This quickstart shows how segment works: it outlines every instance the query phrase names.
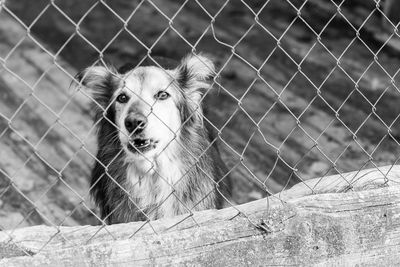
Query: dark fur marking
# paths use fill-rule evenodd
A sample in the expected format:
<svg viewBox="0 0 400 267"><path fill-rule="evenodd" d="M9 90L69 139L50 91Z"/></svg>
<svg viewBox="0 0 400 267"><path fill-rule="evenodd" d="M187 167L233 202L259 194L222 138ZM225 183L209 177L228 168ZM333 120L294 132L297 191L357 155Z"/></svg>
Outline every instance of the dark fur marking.
<svg viewBox="0 0 400 267"><path fill-rule="evenodd" d="M125 64L118 68L118 73L123 74L125 74L136 67L136 65L132 63L125 63Z"/></svg>
<svg viewBox="0 0 400 267"><path fill-rule="evenodd" d="M173 59L165 57L157 56L152 56L153 60L148 57L139 65L142 66L152 66L161 67L165 69L173 69L177 67L179 63L179 62ZM123 74L125 74L136 67L138 65L130 62L128 62L118 68L118 73Z"/></svg>

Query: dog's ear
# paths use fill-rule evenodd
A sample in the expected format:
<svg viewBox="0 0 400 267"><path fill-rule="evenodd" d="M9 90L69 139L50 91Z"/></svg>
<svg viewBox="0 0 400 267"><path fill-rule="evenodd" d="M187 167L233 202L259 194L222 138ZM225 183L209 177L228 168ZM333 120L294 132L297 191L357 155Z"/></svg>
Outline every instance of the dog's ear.
<svg viewBox="0 0 400 267"><path fill-rule="evenodd" d="M208 87L209 83L207 81L214 76L215 70L214 64L211 59L203 55L194 55L190 54L183 59L180 64L177 68L177 80L179 85L182 89L195 90L200 90L200 93L202 93L208 88L203 88L204 86Z"/></svg>
<svg viewBox="0 0 400 267"><path fill-rule="evenodd" d="M214 65L211 59L203 55L194 55L190 54L183 59L180 64L176 69L176 79L179 86L182 90L185 95L191 100L199 104L200 99L205 92L210 89L210 78L214 77L215 69Z"/></svg>
<svg viewBox="0 0 400 267"><path fill-rule="evenodd" d="M97 104L104 108L106 108L109 102L112 97L113 93L120 85L121 79L116 72L112 67L97 66L93 66L87 68L76 75L75 77L79 82L83 86L86 88L86 92L95 100Z"/></svg>
<svg viewBox="0 0 400 267"><path fill-rule="evenodd" d="M203 117L201 105L201 100L205 92L207 92L211 87L210 81L215 72L215 68L211 59L203 55L188 55L182 60L180 64L175 70L176 80L178 85L182 92L187 104L182 107L181 114L184 120L190 119L191 120L199 120L202 122Z"/></svg>

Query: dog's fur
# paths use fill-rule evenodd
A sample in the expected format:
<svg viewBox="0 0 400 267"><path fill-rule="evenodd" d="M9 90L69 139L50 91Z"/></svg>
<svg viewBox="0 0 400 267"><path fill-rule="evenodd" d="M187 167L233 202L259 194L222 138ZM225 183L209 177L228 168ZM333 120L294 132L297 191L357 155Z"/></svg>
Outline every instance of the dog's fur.
<svg viewBox="0 0 400 267"><path fill-rule="evenodd" d="M210 87L208 80L214 73L214 66L211 60L201 55L190 55L183 59L177 68L167 70L154 66L149 66L116 70L110 67L96 66L88 68L76 76L95 101L95 122L98 127L98 146L97 159L92 172L91 193L100 209L102 218L108 223L117 223L141 220L157 219L163 217L168 217L193 211L222 207L225 199L229 194L227 173L211 133L205 123L201 104L202 96ZM144 123L130 131L132 125L129 121ZM164 91L170 96L165 99L159 97L165 97Z"/></svg>

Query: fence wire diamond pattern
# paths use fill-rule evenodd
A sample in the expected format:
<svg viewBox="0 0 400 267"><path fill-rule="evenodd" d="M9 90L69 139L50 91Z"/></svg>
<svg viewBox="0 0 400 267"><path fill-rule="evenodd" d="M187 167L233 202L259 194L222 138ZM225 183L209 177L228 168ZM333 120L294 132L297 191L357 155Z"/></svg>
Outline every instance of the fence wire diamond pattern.
<svg viewBox="0 0 400 267"><path fill-rule="evenodd" d="M206 108L203 119L215 129L217 138L212 141L218 144L222 158L229 170L221 180L229 176L232 182L232 196L227 199L240 216L248 216L235 205L272 195L279 199L281 192L297 183L313 178L336 174L347 183L350 191L353 181L341 173L397 163L399 152L399 89L397 85L399 60L395 55L400 49L395 11L400 8L394 1L319 1L315 0L257 1L152 1L38 1L34 6L26 0L14 1L0 1L0 102L0 230L9 230L10 244L17 245L12 236L13 230L25 226L45 224L55 227L53 238L63 238L59 227L90 224L103 226L86 238L88 243L98 234L110 234L106 219L101 217L89 194L91 189L89 183L90 170L96 159L96 129L100 120L93 123L91 105L95 100L81 87L76 75L78 71L90 66L117 66L131 61L138 67L148 60L161 67L158 55L179 59L188 53L197 56L201 52L213 57L216 67L212 87L201 101ZM189 207L186 215L174 227L188 220L197 223ZM148 218L141 226L153 228L153 221ZM260 228L260 223L248 218L249 222ZM132 231L133 238L142 228Z"/></svg>

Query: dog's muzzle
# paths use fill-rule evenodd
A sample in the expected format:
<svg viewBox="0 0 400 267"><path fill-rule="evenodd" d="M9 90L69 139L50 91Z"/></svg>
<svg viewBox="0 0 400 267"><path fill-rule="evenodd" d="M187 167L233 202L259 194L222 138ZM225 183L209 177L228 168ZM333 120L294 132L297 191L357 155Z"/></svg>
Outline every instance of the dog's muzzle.
<svg viewBox="0 0 400 267"><path fill-rule="evenodd" d="M128 150L133 153L142 152L140 153L150 150L156 147L157 142L152 139L146 138L143 133L143 132L147 125L147 118L143 115L139 113L131 112L127 115L124 121L124 125L126 129L129 134L129 142L127 146Z"/></svg>
<svg viewBox="0 0 400 267"><path fill-rule="evenodd" d="M139 113L136 113L130 112L125 119L124 124L125 127L129 135L137 135L141 134L146 127L147 125L147 118L143 115Z"/></svg>

